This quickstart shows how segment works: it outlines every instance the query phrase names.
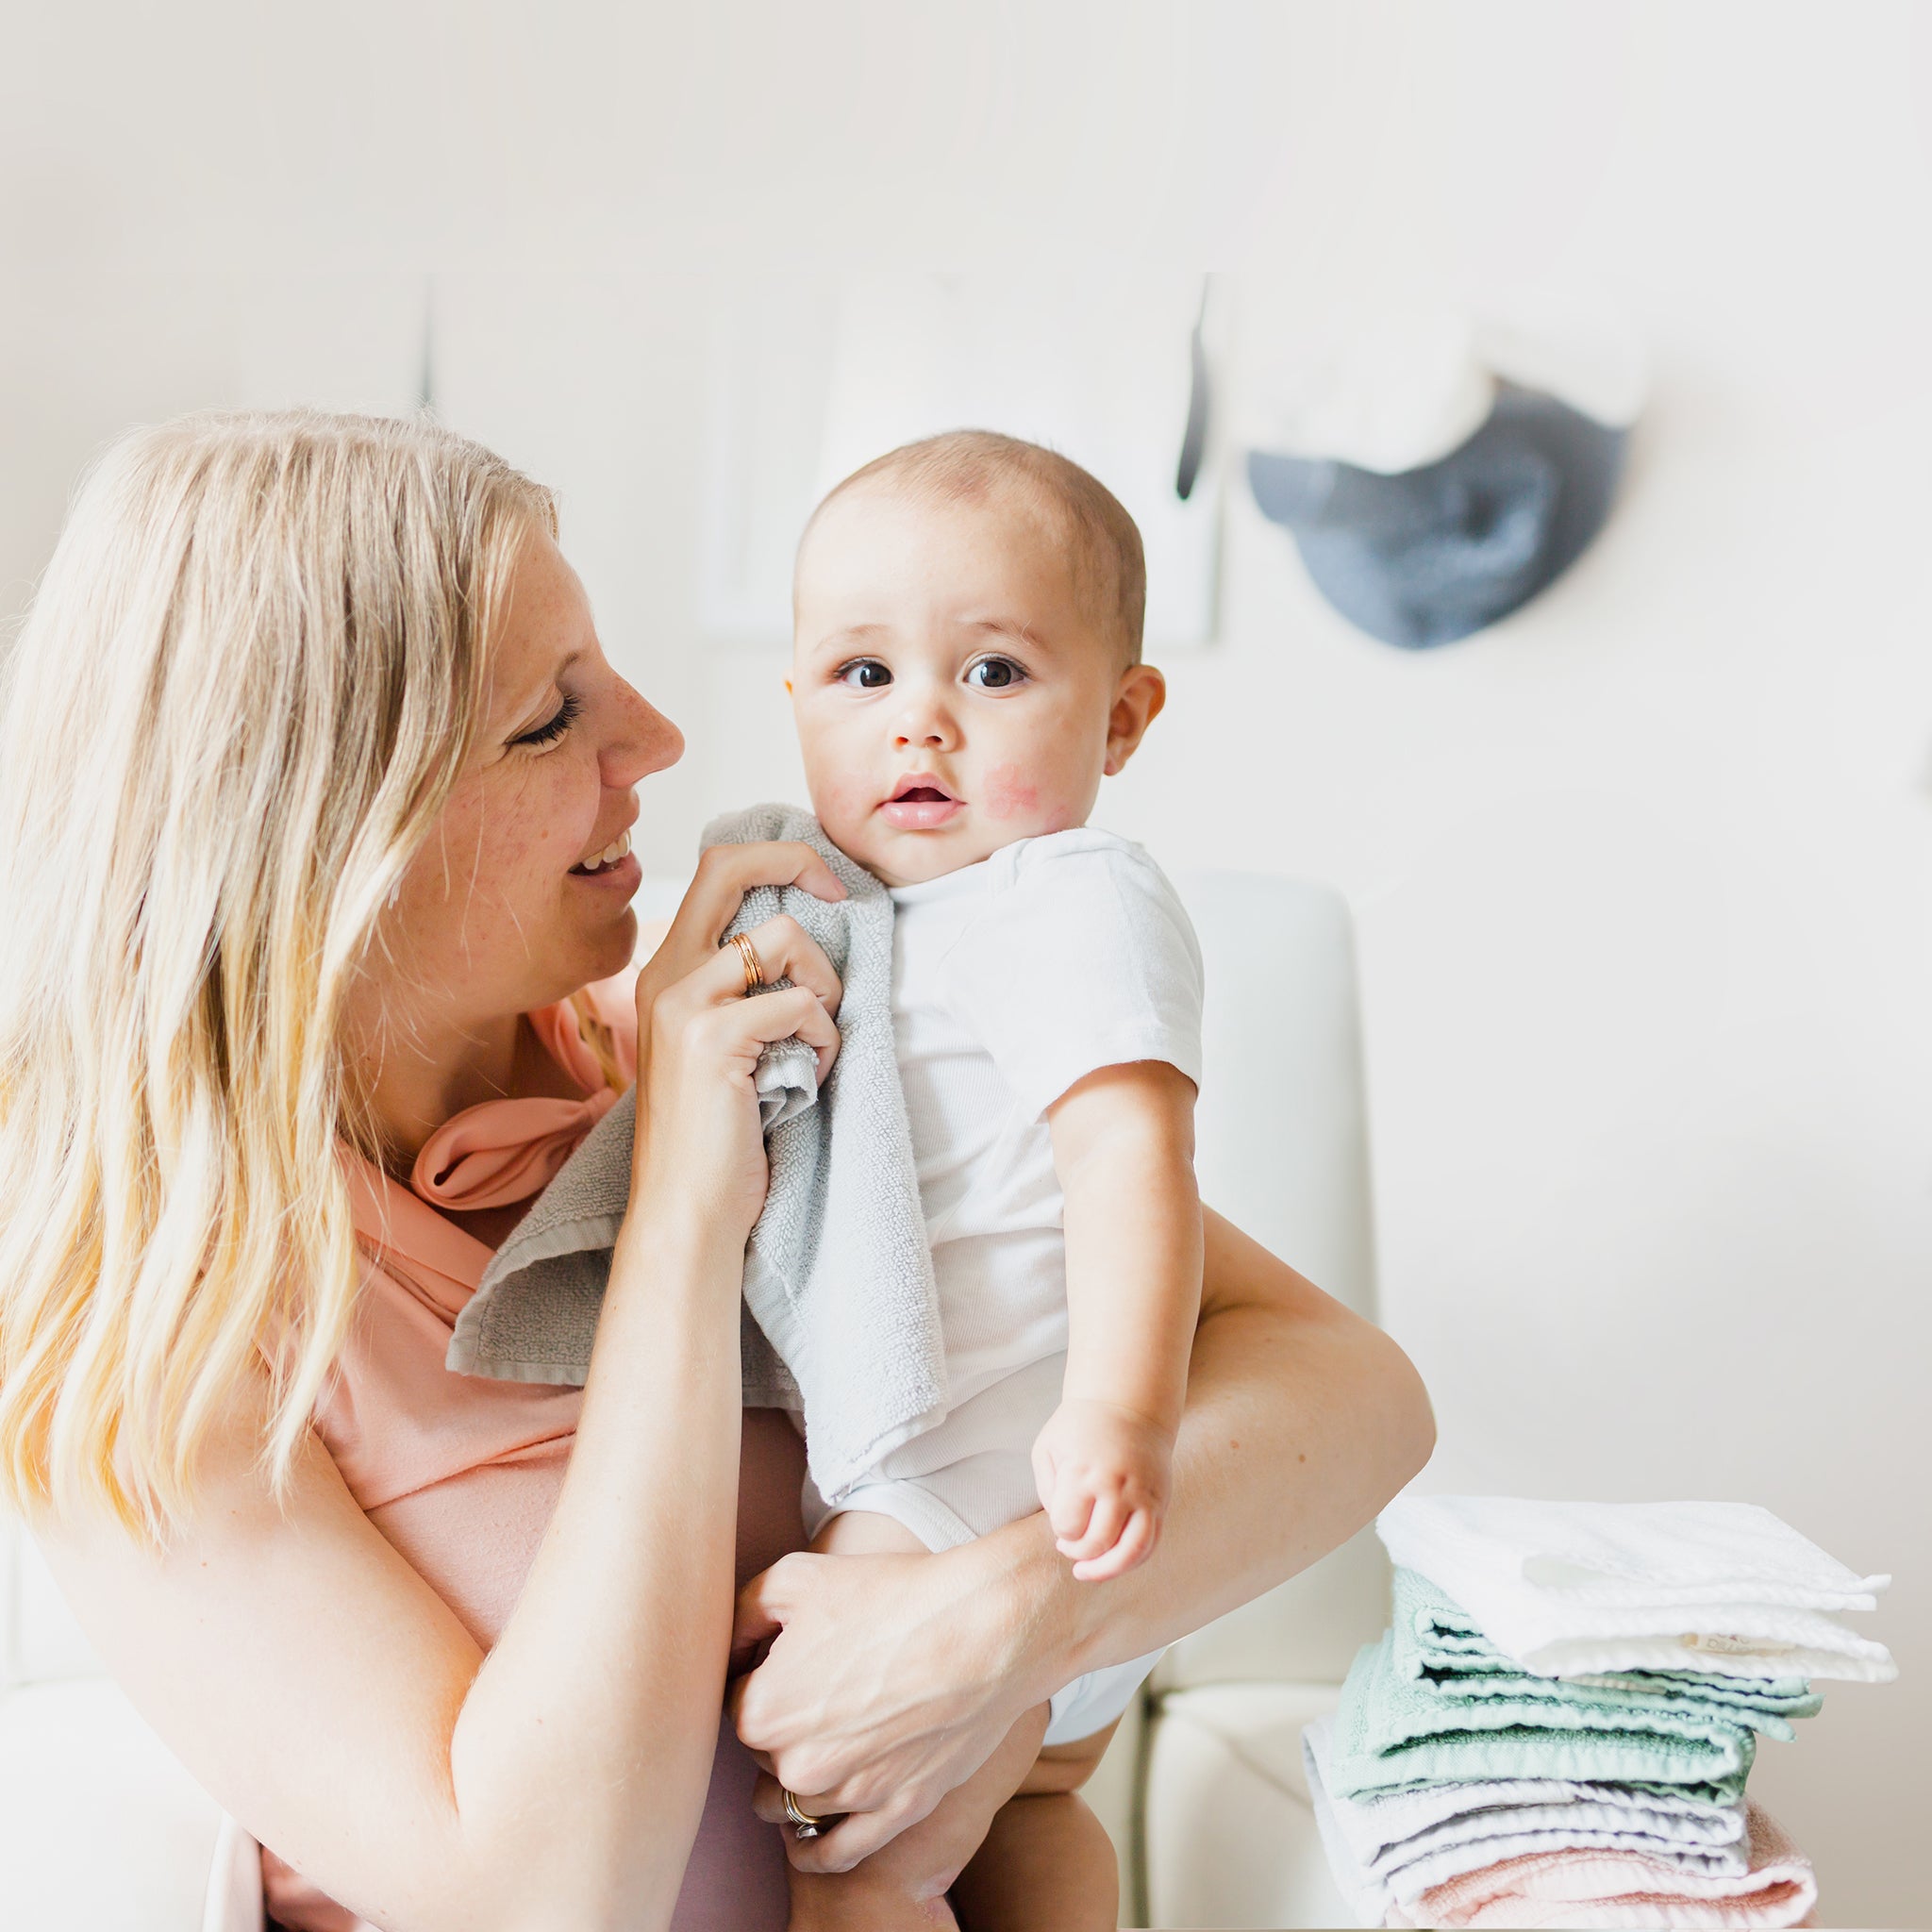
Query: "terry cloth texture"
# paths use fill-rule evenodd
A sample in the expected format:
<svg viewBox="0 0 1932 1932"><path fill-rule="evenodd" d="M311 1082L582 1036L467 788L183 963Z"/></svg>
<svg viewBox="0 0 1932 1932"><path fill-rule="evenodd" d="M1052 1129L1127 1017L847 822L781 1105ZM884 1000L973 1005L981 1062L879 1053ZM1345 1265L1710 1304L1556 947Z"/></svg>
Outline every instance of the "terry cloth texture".
<svg viewBox="0 0 1932 1932"><path fill-rule="evenodd" d="M1580 1699L1611 1707L1655 1708L1657 1700L1735 1722L1788 1742L1794 1736L1788 1720L1816 1715L1824 1700L1803 1678L1744 1678L1686 1673L1629 1672L1559 1680L1530 1676L1490 1643L1473 1618L1418 1572L1399 1568L1394 1574L1392 1665L1399 1676L1426 1681L1464 1695L1513 1696L1527 1688L1531 1694Z"/></svg>
<svg viewBox="0 0 1932 1932"><path fill-rule="evenodd" d="M1678 1697L1642 1698L1525 1676L1501 1693L1478 1695L1396 1673L1392 1635L1360 1650L1344 1685L1336 1719L1330 1789L1349 1797L1424 1781L1532 1777L1691 1787L1695 1795L1731 1804L1740 1796L1756 1751L1747 1724L1780 1723L1757 1712L1718 1713Z"/></svg>
<svg viewBox="0 0 1932 1932"><path fill-rule="evenodd" d="M1794 1926L1806 1920L1817 1899L1814 1868L1761 1806L1746 1805L1750 1869L1744 1874L1693 1874L1642 1854L1623 1850L1562 1850L1507 1859L1463 1874L1424 1891L1408 1910L1415 1923L1434 1927L1719 1927L1763 1928Z"/></svg>
<svg viewBox="0 0 1932 1932"><path fill-rule="evenodd" d="M1332 1749L1332 1720L1322 1718L1304 1731L1304 1758L1311 1798L1337 1878L1367 1924L1381 1924L1391 1899L1410 1903L1435 1885L1508 1857L1562 1849L1632 1850L1692 1874L1741 1875L1749 1870L1743 1807L1691 1806L1614 1786L1533 1781L1428 1787L1357 1800L1336 1796L1328 1790L1326 1770ZM1521 1792L1541 1802L1511 1802Z"/></svg>
<svg viewBox="0 0 1932 1932"><path fill-rule="evenodd" d="M1688 1672L1700 1675L1890 1681L1897 1670L1885 1647L1850 1630L1834 1612L1872 1608L1890 1576L1858 1577L1765 1509L1749 1505L1700 1502L1629 1504L1543 1502L1517 1498L1441 1496L1397 1499L1377 1520L1377 1531L1396 1565L1424 1573L1472 1618L1495 1649L1527 1672L1564 1678L1635 1671Z"/></svg>
<svg viewBox="0 0 1932 1932"><path fill-rule="evenodd" d="M812 1482L828 1497L843 1491L880 1456L946 1412L947 1390L937 1299L895 1059L891 997L893 908L885 888L829 843L808 813L775 804L726 816L705 829L704 845L792 839L812 845L848 891L848 899L830 905L796 888L760 888L748 894L725 937L787 912L824 949L841 978L841 1050L823 1096L814 1096L814 1057L797 1041L779 1042L761 1057L757 1076L772 1169L766 1201L746 1250L743 1392L747 1405L783 1407L804 1413ZM454 1371L516 1380L582 1383L630 1180L635 1096L626 1096L590 1135L500 1250L458 1320L446 1359Z"/></svg>

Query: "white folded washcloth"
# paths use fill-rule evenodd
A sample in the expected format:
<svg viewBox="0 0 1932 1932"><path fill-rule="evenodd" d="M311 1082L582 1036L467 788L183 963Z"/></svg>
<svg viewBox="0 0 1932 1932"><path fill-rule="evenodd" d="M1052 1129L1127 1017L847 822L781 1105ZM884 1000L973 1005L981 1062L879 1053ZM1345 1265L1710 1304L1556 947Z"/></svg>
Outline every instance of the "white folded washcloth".
<svg viewBox="0 0 1932 1932"><path fill-rule="evenodd" d="M1395 1563L1423 1573L1473 1617L1494 1646L1529 1673L1555 1677L1643 1669L1739 1676L1888 1681L1898 1674L1886 1646L1851 1631L1833 1612L1873 1608L1890 1575L1857 1576L1769 1511L1753 1505L1707 1502L1615 1504L1465 1496L1401 1497L1377 1519L1377 1531Z"/></svg>

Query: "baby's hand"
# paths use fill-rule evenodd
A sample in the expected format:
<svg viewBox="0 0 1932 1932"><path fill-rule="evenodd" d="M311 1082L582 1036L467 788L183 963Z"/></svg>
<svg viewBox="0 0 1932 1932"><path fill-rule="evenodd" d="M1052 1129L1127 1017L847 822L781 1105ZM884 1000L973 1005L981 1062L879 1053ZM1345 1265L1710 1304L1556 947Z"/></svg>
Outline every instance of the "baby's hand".
<svg viewBox="0 0 1932 1932"><path fill-rule="evenodd" d="M1122 1574L1144 1559L1155 1547L1168 1496L1173 1433L1136 1411L1114 1404L1091 1400L1063 1400L1036 1440L1031 1455L1039 1496L1053 1527L1060 1553L1073 1559L1073 1575L1081 1581L1101 1581Z"/></svg>

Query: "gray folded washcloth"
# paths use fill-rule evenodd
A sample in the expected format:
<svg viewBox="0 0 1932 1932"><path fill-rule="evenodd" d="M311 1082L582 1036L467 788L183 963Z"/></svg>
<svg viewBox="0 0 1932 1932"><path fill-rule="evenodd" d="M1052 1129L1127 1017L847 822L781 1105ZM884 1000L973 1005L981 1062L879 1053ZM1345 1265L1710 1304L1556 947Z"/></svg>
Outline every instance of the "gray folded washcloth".
<svg viewBox="0 0 1932 1932"><path fill-rule="evenodd" d="M824 948L842 980L840 1055L821 1097L811 1050L794 1039L766 1050L757 1074L771 1165L768 1196L747 1247L742 1337L744 1402L804 1412L811 1479L824 1498L835 1499L884 1454L944 1415L949 1401L938 1302L897 1067L891 1005L893 906L884 887L828 842L811 816L790 806L762 806L712 822L704 845L795 839L817 849L851 895L834 906L792 887L750 891L726 936L787 912ZM494 1257L458 1321L445 1361L453 1371L504 1379L575 1384L584 1380L614 1243L629 1194L635 1108L628 1094L591 1132Z"/></svg>

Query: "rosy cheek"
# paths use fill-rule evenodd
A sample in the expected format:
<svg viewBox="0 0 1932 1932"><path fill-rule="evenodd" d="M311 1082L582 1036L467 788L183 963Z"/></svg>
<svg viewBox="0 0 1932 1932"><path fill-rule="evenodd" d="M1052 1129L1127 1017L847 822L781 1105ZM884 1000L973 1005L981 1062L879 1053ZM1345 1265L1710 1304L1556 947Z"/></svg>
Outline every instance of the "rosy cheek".
<svg viewBox="0 0 1932 1932"><path fill-rule="evenodd" d="M1025 777L1024 768L1014 763L991 766L987 772L984 801L988 816L996 820L1006 820L1037 813L1040 802L1039 788Z"/></svg>
<svg viewBox="0 0 1932 1932"><path fill-rule="evenodd" d="M823 824L835 828L850 824L864 816L872 802L862 782L833 775L822 775L811 788L815 810Z"/></svg>

